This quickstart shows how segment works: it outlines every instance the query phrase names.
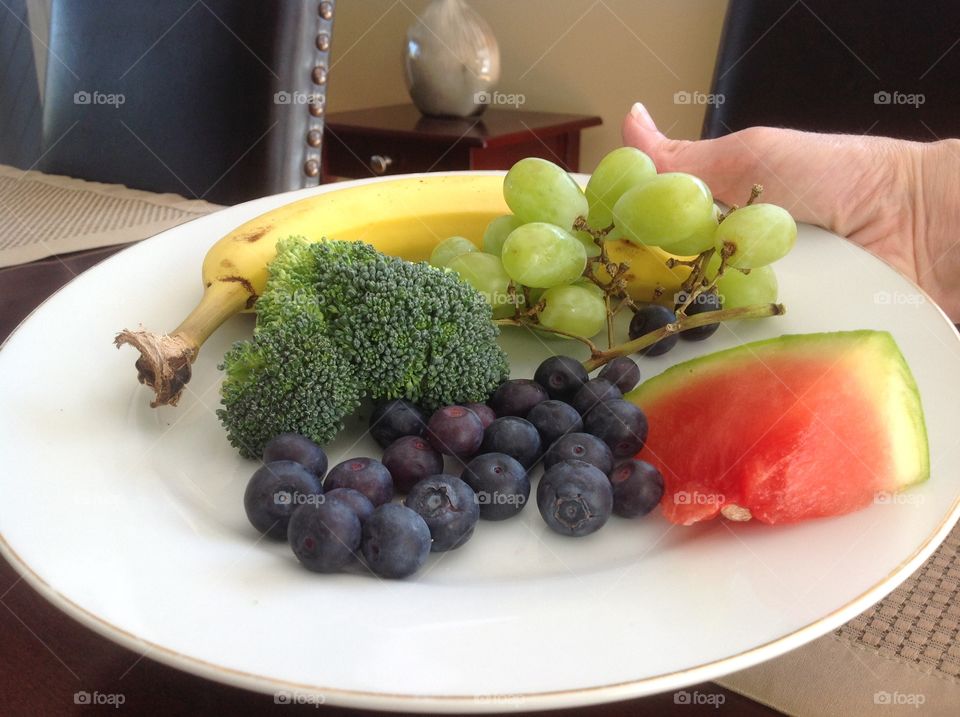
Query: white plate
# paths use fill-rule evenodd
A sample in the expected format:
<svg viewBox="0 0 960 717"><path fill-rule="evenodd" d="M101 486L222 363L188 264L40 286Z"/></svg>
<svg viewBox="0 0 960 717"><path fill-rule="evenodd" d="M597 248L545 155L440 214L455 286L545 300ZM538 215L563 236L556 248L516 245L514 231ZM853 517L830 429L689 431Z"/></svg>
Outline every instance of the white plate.
<svg viewBox="0 0 960 717"><path fill-rule="evenodd" d="M887 594L930 555L958 518L960 463L955 427L960 423L960 343L953 325L917 288L879 260L825 231L804 226L794 253L777 265L787 316L721 328L714 337L641 362L647 377L680 360L747 341L788 333L874 328L893 332L920 385L930 436L932 480L894 499L851 515L783 527L715 522L690 528L672 527L658 513L638 522L615 519L589 539L569 539L550 533L532 505L513 521L482 524L466 547L433 557L415 579L393 583L358 575L317 576L300 568L285 545L258 541L242 510L242 492L255 464L236 457L214 416L219 378L216 365L229 343L249 333L251 317L235 317L204 347L188 392L178 408L150 409L148 390L136 384L132 349L115 350L111 338L123 327L173 328L198 297L201 258L216 238L263 211L331 186L252 201L191 222L132 247L84 273L41 306L10 338L0 354L0 427L5 465L0 475L0 547L7 560L49 601L97 632L157 660L217 680L266 692L289 691L293 700L415 711L479 711L562 707L634 697L707 680L774 657L830 631ZM515 334L507 340L516 376L529 376L542 357L570 346ZM332 461L377 450L358 428L331 446Z"/></svg>

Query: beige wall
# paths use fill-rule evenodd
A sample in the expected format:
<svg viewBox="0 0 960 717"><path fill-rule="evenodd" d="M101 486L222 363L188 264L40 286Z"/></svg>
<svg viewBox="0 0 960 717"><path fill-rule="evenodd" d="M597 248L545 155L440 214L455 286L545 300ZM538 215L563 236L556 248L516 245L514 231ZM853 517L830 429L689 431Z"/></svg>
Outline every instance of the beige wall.
<svg viewBox="0 0 960 717"><path fill-rule="evenodd" d="M602 115L605 125L584 132L581 158L583 170L590 171L603 154L620 144L619 124L635 98L645 102L661 129L676 137L694 138L699 135L704 106L674 103L675 92L708 92L727 0L470 0L470 4L490 23L499 41L503 68L498 89L507 93L522 93L526 98L525 109ZM337 4L328 108L331 112L409 102L402 73L401 52L406 30L427 0L342 0Z"/></svg>

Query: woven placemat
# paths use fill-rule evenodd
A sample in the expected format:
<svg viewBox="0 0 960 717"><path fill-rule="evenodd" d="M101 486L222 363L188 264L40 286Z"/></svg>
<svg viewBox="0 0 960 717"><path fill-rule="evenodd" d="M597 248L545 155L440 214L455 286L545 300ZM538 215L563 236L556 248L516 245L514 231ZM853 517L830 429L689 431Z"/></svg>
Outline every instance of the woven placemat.
<svg viewBox="0 0 960 717"><path fill-rule="evenodd" d="M169 228L219 209L218 205L200 200L188 200L173 194L155 194L125 187L51 175L0 165L0 267L22 264L49 256L131 242L151 236Z"/></svg>
<svg viewBox="0 0 960 717"><path fill-rule="evenodd" d="M960 684L960 550L960 525L952 532L932 557L904 583L885 599L835 632L837 637L854 645L861 645L876 650L881 656L898 658L921 669L933 671ZM956 708L960 714L960 701Z"/></svg>
<svg viewBox="0 0 960 717"><path fill-rule="evenodd" d="M958 524L929 560L887 597L833 633L781 657L717 680L721 685L790 714L805 715L911 714L960 715L960 528Z"/></svg>

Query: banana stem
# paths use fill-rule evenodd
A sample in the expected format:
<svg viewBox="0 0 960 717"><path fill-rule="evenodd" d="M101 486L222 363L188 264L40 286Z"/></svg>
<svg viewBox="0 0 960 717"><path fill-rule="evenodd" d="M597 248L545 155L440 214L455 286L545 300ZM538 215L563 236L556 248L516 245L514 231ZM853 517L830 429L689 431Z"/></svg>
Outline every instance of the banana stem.
<svg viewBox="0 0 960 717"><path fill-rule="evenodd" d="M119 348L128 343L141 353L135 364L139 382L152 388L156 394L150 406L155 407L166 405L176 406L186 385L190 381L192 374L191 364L196 360L200 347L224 321L245 308L251 308L257 297L247 282L219 280L211 284L206 288L200 301L181 324L170 334L160 334L141 330L137 331L124 330L118 333L113 342Z"/></svg>
<svg viewBox="0 0 960 717"><path fill-rule="evenodd" d="M206 288L200 302L174 331L173 335L181 335L199 348L222 323L235 314L243 310L252 308L258 298L252 286L246 280L234 281L219 279Z"/></svg>

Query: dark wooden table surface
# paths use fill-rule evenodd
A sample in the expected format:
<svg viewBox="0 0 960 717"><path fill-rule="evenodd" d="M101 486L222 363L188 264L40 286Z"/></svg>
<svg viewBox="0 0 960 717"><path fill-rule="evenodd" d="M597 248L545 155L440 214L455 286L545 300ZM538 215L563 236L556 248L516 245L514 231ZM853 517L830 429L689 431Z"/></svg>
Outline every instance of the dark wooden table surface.
<svg viewBox="0 0 960 717"><path fill-rule="evenodd" d="M580 137L582 130L602 124L600 116L540 112L517 108L489 107L482 115L464 118L441 118L424 116L413 105L396 105L329 114L326 120L322 162L326 182L332 177L362 178L372 176L414 172L507 169L524 157L540 157L558 163L570 171L579 171Z"/></svg>
<svg viewBox="0 0 960 717"><path fill-rule="evenodd" d="M124 648L92 632L56 609L26 584L6 561L0 559L0 715L123 714L191 715L195 714L362 715L373 713L324 706L274 704L273 696L255 693L213 682L166 666ZM115 252L118 248L106 248L48 259L22 266L0 269L0 341L6 337L43 300L76 275ZM650 714L683 716L729 714L747 717L779 713L710 682L687 688L687 693L698 693L705 705L677 704L673 693L588 708L537 714L600 717ZM121 706L76 704L78 692L122 702ZM64 559L83 560L82 554Z"/></svg>

